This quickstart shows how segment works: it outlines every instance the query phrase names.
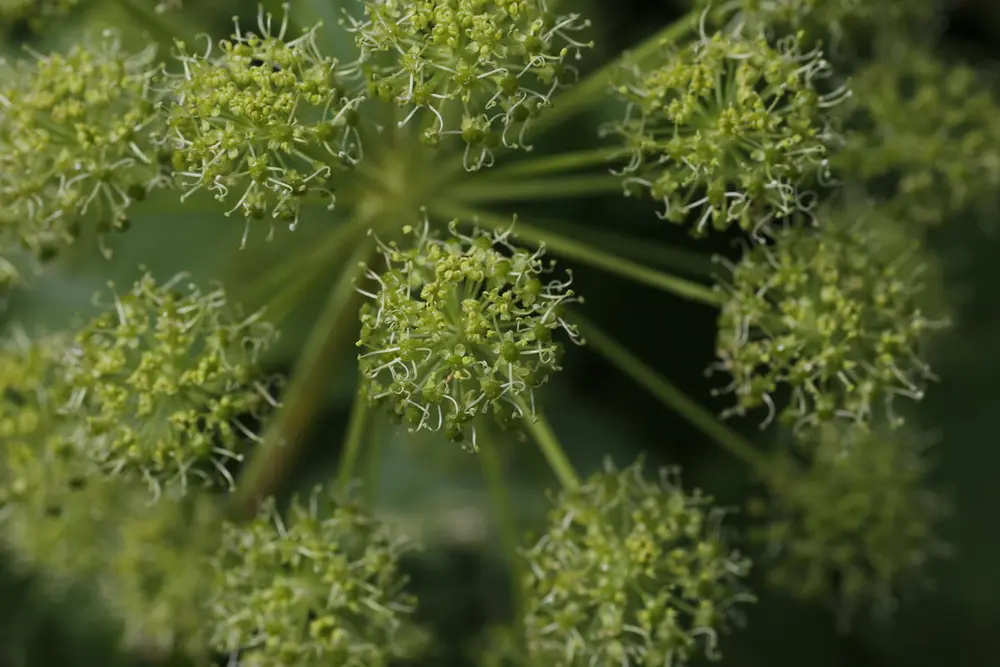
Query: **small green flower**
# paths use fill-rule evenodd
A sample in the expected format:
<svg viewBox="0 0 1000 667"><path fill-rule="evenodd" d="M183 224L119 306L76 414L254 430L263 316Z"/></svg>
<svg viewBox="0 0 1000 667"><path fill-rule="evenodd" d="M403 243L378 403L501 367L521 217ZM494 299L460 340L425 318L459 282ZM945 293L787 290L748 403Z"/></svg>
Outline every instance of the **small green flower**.
<svg viewBox="0 0 1000 667"><path fill-rule="evenodd" d="M5 462L0 471L0 536L20 566L37 571L55 592L74 585L94 592L121 627L121 639L124 649L162 656L178 649L197 656L205 653L209 615L205 593L212 580L206 568L215 549L219 527L215 513L207 499L164 497L153 503L146 485L119 477L104 477L67 442L60 445L41 447L5 442L0 447Z"/></svg>
<svg viewBox="0 0 1000 667"><path fill-rule="evenodd" d="M203 54L190 54L183 42L176 43L184 73L171 81L175 102L170 107L168 121L175 151L173 164L177 176L186 191L182 199L203 188L213 192L219 201L237 200L230 213L239 210L247 220L270 218L286 221L294 229L304 196L317 193L333 207L335 185L344 170L361 160L358 105L364 100L346 87L336 60L321 54L315 40L319 24L286 42L288 20L287 12L275 33L270 13L258 16L259 34L242 34L238 24L232 38L218 42L216 56L210 41Z"/></svg>
<svg viewBox="0 0 1000 667"><path fill-rule="evenodd" d="M561 493L550 515L549 529L526 553L527 612L524 621L529 664L553 667L582 667L592 665L685 665L699 653L718 659L718 634L740 618L736 605L753 601L740 581L749 573L749 561L727 547L720 528L724 512L711 507L711 499L696 491L688 495L681 489L677 470L662 470L658 483L644 479L641 462L619 471L610 464L575 491Z"/></svg>
<svg viewBox="0 0 1000 667"><path fill-rule="evenodd" d="M543 264L544 248L532 253L510 245L511 230L488 232L476 230L469 236L459 233L456 220L448 225L452 236L444 241L432 236L426 219L421 230L404 226L403 233L416 237L412 248L403 250L394 242L380 245L387 269L379 274L369 268L367 276L378 286L374 292L361 292L373 300L361 309L360 366L365 382L362 392L375 404L385 404L412 429L443 430L451 439L462 440L473 416L491 411L503 422L526 416L519 401L525 400L533 410L533 390L543 384L560 366L563 348L554 335L561 329L575 342L579 342L578 330L563 319L563 307L582 300L569 288L572 280L543 282L555 263ZM471 447L475 448L475 431L473 427Z"/></svg>
<svg viewBox="0 0 1000 667"><path fill-rule="evenodd" d="M556 89L575 80L576 70L565 62L572 53L579 59L581 49L591 47L572 36L590 25L575 14L557 14L553 9L559 0L371 0L365 3L365 20L351 19L350 27L362 52L362 70L368 79L371 96L394 102L408 113L399 125L405 125L422 110L426 112L422 138L433 145L446 135L458 135L466 144L465 167L472 170L492 164L492 148L502 144L510 148L523 147L525 129L541 108L548 105Z"/></svg>
<svg viewBox="0 0 1000 667"><path fill-rule="evenodd" d="M849 95L843 88L821 95L820 83L831 76L831 69L818 50L802 53L795 39L785 39L775 48L765 41L721 32L695 41L678 50L664 44L664 61L657 67L628 66L615 92L627 103L625 119L607 126L602 132L620 136L632 159L622 172L626 194L644 190L665 206L661 217L680 224L695 216L693 234L704 235L710 227L721 231L734 224L755 233L775 219L812 207L813 194L805 189L829 181L829 153L839 140L826 111Z"/></svg>
<svg viewBox="0 0 1000 667"><path fill-rule="evenodd" d="M245 525L226 524L222 534L223 545L217 560L213 602L214 622L213 648L226 655L241 652L240 664L249 667L286 665L290 667L386 667L392 659L409 657L421 644L424 636L408 617L415 610L415 600L403 591L406 582L399 570L399 559L408 547L354 504L333 502L332 495L317 488L305 499L294 498L285 516L278 513L273 499L265 503L256 519Z"/></svg>
<svg viewBox="0 0 1000 667"><path fill-rule="evenodd" d="M832 602L846 620L854 613L874 604L876 611L891 610L902 587L923 580L922 571L932 559L948 554L948 549L933 533L948 507L941 497L923 488L927 471L923 442L908 431L879 426L871 430L843 422L827 422L798 435L797 450L812 452L806 469L788 462L771 482L770 500L752 502L752 513L767 521L754 530L754 538L764 544L772 561L769 577L773 584L805 600Z"/></svg>
<svg viewBox="0 0 1000 667"><path fill-rule="evenodd" d="M923 397L925 381L934 377L922 357L931 332L947 324L939 294L938 275L919 241L894 219L877 210L848 209L834 216L820 216L820 227L788 227L774 232L774 244L752 247L732 270L731 283L718 287L728 295L720 315L717 348L719 362L714 366L733 377L726 391L735 394L737 404L729 413L741 414L766 404L771 420L776 410L772 395L782 384L791 390L791 401L781 416L799 426L836 417L866 422L880 406L891 412L892 398L901 395L918 401Z"/></svg>
<svg viewBox="0 0 1000 667"><path fill-rule="evenodd" d="M1000 105L995 94L996 85L970 67L950 65L935 58L922 49L903 47L871 64L856 76L854 85L858 93L851 110L856 127L837 162L846 171L879 185L888 185L891 194L888 206L897 215L920 225L933 225L971 212L990 217L997 212L1000 187Z"/></svg>
<svg viewBox="0 0 1000 667"><path fill-rule="evenodd" d="M122 53L117 33L107 30L92 44L74 47L66 54L35 55L34 60L0 64L0 255L22 244L44 261L85 232L102 237L109 232L128 228L127 209L136 201L144 198L151 189L168 184L158 144L163 130L160 120L158 93L153 89L159 74L152 47L136 54Z"/></svg>
<svg viewBox="0 0 1000 667"><path fill-rule="evenodd" d="M274 329L262 320L261 311L247 317L229 304L221 287L204 293L191 283L184 292L179 286L186 277L183 273L160 285L147 273L125 294L115 294L102 313L83 326L67 359L64 380L70 394L62 408L65 418L81 423L73 437L79 448L109 472L139 475L157 488L164 484L186 487L193 476L210 485L222 480L231 487L233 481L225 466L233 460L240 460L248 445L258 440L247 420L264 418L276 402L269 394L260 364L262 354L276 337Z"/></svg>
<svg viewBox="0 0 1000 667"><path fill-rule="evenodd" d="M30 340L23 331L15 330L15 334L0 342L0 443L37 446L44 442L56 417L57 406L49 400L50 388L60 374L52 371L57 368L59 359L67 348L66 336L51 336Z"/></svg>

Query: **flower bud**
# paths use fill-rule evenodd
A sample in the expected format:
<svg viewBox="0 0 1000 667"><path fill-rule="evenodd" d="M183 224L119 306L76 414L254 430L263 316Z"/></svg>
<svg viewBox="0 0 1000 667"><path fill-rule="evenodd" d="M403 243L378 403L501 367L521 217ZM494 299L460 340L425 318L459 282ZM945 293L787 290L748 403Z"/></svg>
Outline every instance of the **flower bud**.
<svg viewBox="0 0 1000 667"><path fill-rule="evenodd" d="M771 561L768 576L774 585L804 600L829 602L840 611L844 620L867 607L879 611L890 610L904 585L923 582L923 571L930 560L947 554L948 549L933 533L948 508L942 498L924 488L927 466L923 455L926 444L907 430L891 429L882 424L870 430L846 422L827 422L798 434L797 450L811 452L806 468L788 462L771 482L770 499L752 510L766 521L753 531L754 538L762 542Z"/></svg>
<svg viewBox="0 0 1000 667"><path fill-rule="evenodd" d="M709 229L724 230L734 223L751 232L766 228L772 220L811 207L811 199L803 189L824 183L829 177L828 155L839 139L825 114L847 94L841 89L822 95L820 85L832 72L819 51L802 52L794 39L784 40L775 48L762 39L751 39L736 34L718 33L704 37L678 50L664 45L665 60L658 67L627 67L616 92L628 104L624 120L610 124L603 131L621 138L632 159L622 172L626 194L640 186L665 207L660 217L679 224L694 219L693 234L704 235Z"/></svg>
<svg viewBox="0 0 1000 667"><path fill-rule="evenodd" d="M465 167L473 170L492 163L491 147L501 142L509 148L522 147L524 131L541 106L547 106L554 91L576 79L575 69L565 63L571 53L579 59L581 50L592 45L575 39L574 34L590 26L575 14L556 14L552 8L556 0L503 0L496 2L469 0L442 2L438 0L371 0L365 3L365 20L351 20L351 29L362 52L362 68L375 94L392 100L408 113L399 125L405 125L421 111L429 112L424 135L430 142L434 135L460 135L466 143Z"/></svg>
<svg viewBox="0 0 1000 667"><path fill-rule="evenodd" d="M544 248L532 253L515 247L510 242L511 229L489 233L475 229L470 236L459 233L456 220L449 225L451 237L444 240L432 236L426 220L421 230L406 226L404 233L415 237L413 247L403 250L394 242L380 245L387 268L379 274L369 268L367 276L377 285L361 312L360 368L365 380L363 391L372 403L385 405L412 429L441 430L455 441L465 439L468 424L476 415L491 412L503 423L525 416L518 400L533 404L533 391L559 369L562 346L552 335L561 328L574 342L579 340L578 330L563 319L562 308L580 300L570 288L572 280L542 282L555 263L543 264ZM475 448L475 429L471 445Z"/></svg>
<svg viewBox="0 0 1000 667"><path fill-rule="evenodd" d="M276 404L268 392L260 358L276 337L273 328L262 320L262 312L247 317L228 303L221 287L205 293L190 284L180 290L183 273L160 285L147 273L127 293L115 293L103 312L82 327L66 360L65 382L70 392L62 407L64 418L81 422L73 438L79 448L109 472L140 476L158 489L162 484L186 487L193 478L204 484L234 483L225 465L241 459L248 445L260 440L252 429Z"/></svg>
<svg viewBox="0 0 1000 667"><path fill-rule="evenodd" d="M118 34L107 30L94 43L74 47L66 54L35 55L34 60L0 64L0 255L23 245L45 261L84 232L102 235L125 228L129 206L149 190L168 183L155 159L162 134L157 93L152 89L159 75L152 47L133 55L122 53Z"/></svg>
<svg viewBox="0 0 1000 667"><path fill-rule="evenodd" d="M241 653L240 664L249 666L319 667L323 666L364 667L389 664L390 660L411 657L424 638L409 616L415 610L415 599L403 591L406 581L400 571L399 557L409 548L384 526L364 513L356 504L334 502L332 495L317 488L305 498L294 498L285 516L279 514L273 499L265 503L256 519L245 525L226 524L222 533L223 544L215 564L216 580L213 592L214 633L210 644L221 654Z"/></svg>
<svg viewBox="0 0 1000 667"><path fill-rule="evenodd" d="M900 395L920 401L926 381L933 377L923 357L931 332L947 324L944 305L939 299L939 276L917 238L877 209L862 211L851 209L821 219L819 228L788 227L775 232L773 245L761 245L750 249L733 269L731 283L720 287L729 297L720 312L716 367L733 376L727 391L734 394L738 404L729 412L740 414L766 404L770 412L768 420L776 414L772 394L782 385L791 390L791 400L782 417L799 426L836 417L866 422L879 407L890 411L893 398Z"/></svg>
<svg viewBox="0 0 1000 667"><path fill-rule="evenodd" d="M203 54L191 54L184 43L177 43L183 74L171 82L176 101L169 107L169 125L174 142L176 175L185 189L184 198L205 187L220 201L236 201L229 214L239 210L247 221L268 218L285 221L294 229L304 197L315 193L334 205L334 185L341 171L356 164L362 156L356 109L363 99L347 88L335 59L322 55L315 40L318 25L285 42L288 22L287 13L276 32L272 25L272 16L262 11L258 19L259 34L243 34L238 26L230 39L208 46Z"/></svg>
<svg viewBox="0 0 1000 667"><path fill-rule="evenodd" d="M604 471L593 476L577 490L561 493L551 513L547 532L526 553L527 612L524 619L529 664L574 667L578 665L684 665L701 653L718 660L718 635L741 617L734 606L754 600L744 589L741 581L749 572L749 562L727 546L721 530L722 511L711 506L711 499L696 491L690 495L681 489L677 470L662 470L658 483L643 478L641 462L619 471L608 462Z"/></svg>

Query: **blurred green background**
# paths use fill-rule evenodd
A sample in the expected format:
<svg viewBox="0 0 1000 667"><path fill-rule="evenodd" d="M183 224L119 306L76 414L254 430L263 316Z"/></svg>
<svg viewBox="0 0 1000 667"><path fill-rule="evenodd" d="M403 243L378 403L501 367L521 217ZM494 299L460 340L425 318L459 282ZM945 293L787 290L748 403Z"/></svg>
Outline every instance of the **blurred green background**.
<svg viewBox="0 0 1000 667"><path fill-rule="evenodd" d="M951 221L933 243L945 264L957 325L934 352L940 380L909 418L939 436L937 484L952 496L955 512L945 529L955 557L934 567L935 588L908 599L891 622L860 621L850 634L838 634L833 614L761 592L761 601L749 611L749 627L724 640L725 665L893 666L1000 665L1000 571L1000 492L1000 439L996 418L1000 407L1000 236L994 221L966 218ZM507 609L505 575L488 499L475 458L434 437L414 437L383 424L378 432L383 440L378 510L420 539L427 549L408 564L424 615L447 640L443 653L427 664L464 665L462 655L483 625L503 619ZM272 244L253 237L248 250L238 250L242 224L209 199L192 199L182 209L173 195L156 196L136 214L131 231L114 242L115 258L105 262L89 247L79 247L50 268L30 292L14 294L0 313L0 327L16 322L30 331L67 327L76 314L88 311L91 294L111 278L123 284L135 279L143 263L160 277L186 269L198 280L221 279L237 298L252 296L255 276L290 261L324 231L325 213L305 219L294 234L280 231ZM687 484L701 486L725 504L736 506L754 489L747 472L686 423L585 348L569 351L564 373L545 390L542 398L555 428L582 473L596 466L606 454L625 464L643 451L650 463L680 464ZM586 314L695 397L718 412L724 404L711 398L712 381L703 374L714 354L714 311L581 267L574 267L580 293L587 295ZM696 242L658 220L646 203L608 196L520 207L589 227L737 256L738 251L726 237ZM650 33L681 11L667 0L596 0L575 3L594 20L597 47L589 62L598 62ZM951 2L944 49L988 68L990 58L1000 58L1000 1ZM309 458L301 464L301 484L331 476L354 391L351 364L342 364L343 372L331 379L325 411L311 429ZM509 479L524 529L544 518L546 490L555 482L530 443L511 442ZM61 47L97 26L129 26L125 40L135 47L147 43L141 26L108 3L95 0L91 7L30 44L39 51ZM274 370L288 372L335 267L319 268L313 288L283 327L281 343L269 361ZM170 18L184 33L226 34L232 13L253 16L257 2L188 0L186 12ZM588 148L597 122L616 111L610 104L555 130L541 150ZM296 10L335 23L334 0L295 0ZM0 581L0 624L23 613L12 586ZM761 442L754 421L734 424ZM17 49L9 33L2 48Z"/></svg>

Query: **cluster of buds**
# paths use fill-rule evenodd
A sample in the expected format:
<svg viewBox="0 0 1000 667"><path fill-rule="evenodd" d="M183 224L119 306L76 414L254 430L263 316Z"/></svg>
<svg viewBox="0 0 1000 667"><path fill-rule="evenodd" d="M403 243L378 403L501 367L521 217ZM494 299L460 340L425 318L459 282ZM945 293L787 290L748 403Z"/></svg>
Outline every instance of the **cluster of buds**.
<svg viewBox="0 0 1000 667"><path fill-rule="evenodd" d="M45 585L55 594L80 587L100 601L120 628L122 648L148 655L168 655L177 649L193 656L205 655L208 609L203 597L212 577L206 575L219 530L218 518L207 498L165 496L151 503L147 486L129 478L102 476L93 463L65 440L56 439L43 446L5 441L2 448L3 464L0 468L0 533L17 567L43 572Z"/></svg>
<svg viewBox="0 0 1000 667"><path fill-rule="evenodd" d="M261 11L257 21L260 34L244 34L237 23L232 39L219 41L217 56L210 41L203 54L190 54L182 41L177 44L184 73L170 82L175 101L170 107L168 121L175 173L185 192L182 199L203 188L213 192L219 201L236 200L229 213L240 211L248 221L269 217L287 222L294 229L304 196L316 194L333 206L335 185L343 170L356 164L362 158L358 108L364 97L353 94L343 82L337 61L322 54L315 43L317 26L285 42L288 23L287 12L276 30L271 15Z"/></svg>
<svg viewBox="0 0 1000 667"><path fill-rule="evenodd" d="M65 54L36 55L32 61L0 62L0 184L0 255L6 255L19 246L27 247L43 260L51 258L61 247L84 233L102 235L128 227L127 210L134 201L143 199L152 188L168 184L159 147L162 131L158 94L152 89L160 70L154 65L152 48L130 55L122 52L118 34L108 31L91 45L74 47Z"/></svg>
<svg viewBox="0 0 1000 667"><path fill-rule="evenodd" d="M409 547L391 533L385 525L367 516L354 503L337 501L330 493L316 487L305 499L294 498L287 512L278 513L273 500L265 503L257 517L246 525L226 524L222 532L223 543L215 562L215 583L212 589L213 649L225 655L240 655L240 665L254 666L320 667L324 666L363 667L389 664L390 660L411 656L423 645L424 633L408 618L415 608L415 600L405 593L399 560Z"/></svg>
<svg viewBox="0 0 1000 667"><path fill-rule="evenodd" d="M374 292L362 291L373 301L362 306L359 346L367 350L359 356L366 397L375 404L385 404L412 429L440 430L455 440L464 440L469 422L478 414L492 412L503 424L534 410L533 390L543 384L554 371L559 371L563 348L554 335L562 329L572 341L580 341L576 327L567 323L563 316L564 306L580 300L569 287L572 280L543 282L555 263L543 264L544 248L529 252L510 244L511 229L493 232L474 230L470 236L462 234L453 220L449 226L451 237L443 240L432 235L426 218L421 228L405 227L403 233L416 237L413 246L403 250L394 242L380 244L387 269L379 274L369 268L367 276L378 286ZM471 446L475 447L475 428Z"/></svg>
<svg viewBox="0 0 1000 667"><path fill-rule="evenodd" d="M737 26L760 33L774 34L777 30L790 33L800 32L813 40L826 42L836 50L857 49L859 36L870 38L872 42L888 39L892 36L925 34L939 16L942 3L938 0L736 0L730 3L717 0L695 0L694 4L715 24Z"/></svg>
<svg viewBox="0 0 1000 667"><path fill-rule="evenodd" d="M80 424L69 437L106 472L144 478L155 490L164 485L186 487L193 477L208 485L233 485L226 465L240 459L248 446L259 439L250 428L275 406L260 365L262 355L276 336L272 327L263 321L259 312L246 317L228 303L221 287L204 293L191 283L182 290L183 273L161 285L148 273L123 294L114 293L102 312L83 326L61 361L66 398L61 400L61 412Z"/></svg>
<svg viewBox="0 0 1000 667"><path fill-rule="evenodd" d="M576 490L561 493L550 515L549 527L535 545L524 551L526 562L527 609L524 619L526 648L532 664L568 667L579 665L684 665L701 653L718 660L718 635L741 617L736 605L754 601L741 584L749 571L749 562L726 545L721 524L724 513L698 492L684 493L675 470L662 470L658 482L645 479L640 462L619 471L610 464Z"/></svg>
<svg viewBox="0 0 1000 667"><path fill-rule="evenodd" d="M854 613L873 607L876 612L891 610L904 585L921 582L922 571L929 561L948 554L946 546L935 536L935 527L948 510L941 497L923 487L927 473L923 442L907 431L880 425L867 430L845 422L827 422L798 436L796 459L807 451L808 468L787 459L770 482L770 499L751 502L751 513L765 521L754 530L754 537L764 544L771 560L768 576L776 586L805 600L831 603L847 621Z"/></svg>
<svg viewBox="0 0 1000 667"><path fill-rule="evenodd" d="M548 6L558 0L372 0L366 3L364 20L352 19L348 29L355 33L361 53L360 68L374 97L398 104L407 114L400 124L405 125L421 111L427 112L420 134L425 142L436 145L444 135L459 135L466 145L465 168L476 169L492 163L491 149L501 144L511 148L522 146L525 128L541 107L549 106L552 93L575 78L575 69L565 62L571 54L579 58L582 49L591 46L573 36L590 24L575 14L559 15Z"/></svg>
<svg viewBox="0 0 1000 667"><path fill-rule="evenodd" d="M856 76L853 85L858 93L850 109L857 129L838 158L838 165L870 182L890 184L889 208L901 217L919 225L934 225L967 213L994 214L997 210L996 192L1000 189L1000 107L992 85L971 67L949 66L920 49L905 46L871 64Z"/></svg>
<svg viewBox="0 0 1000 667"><path fill-rule="evenodd" d="M732 271L731 282L718 287L727 295L720 315L717 348L719 360L715 367L733 376L726 391L734 393L738 404L729 412L738 414L767 405L769 422L777 410L772 395L782 384L791 389L791 400L781 417L800 427L839 417L865 423L880 405L890 413L894 396L922 399L925 381L933 377L922 357L930 333L945 325L931 262L918 241L893 219L877 209L861 212L852 211L822 220L820 227L786 227L774 233L774 245L760 244L749 249Z"/></svg>
<svg viewBox="0 0 1000 667"><path fill-rule="evenodd" d="M843 87L823 94L819 88L832 71L818 50L803 52L793 37L772 46L764 39L723 32L705 36L679 49L665 46L666 57L658 67L628 66L616 91L627 104L625 118L606 127L603 132L620 136L632 158L622 171L626 195L645 190L665 207L660 217L679 224L694 218L693 234L702 235L709 229L723 230L734 224L756 233L774 219L812 208L813 198L804 186L825 185L830 179L828 153L840 141L825 112L848 95Z"/></svg>

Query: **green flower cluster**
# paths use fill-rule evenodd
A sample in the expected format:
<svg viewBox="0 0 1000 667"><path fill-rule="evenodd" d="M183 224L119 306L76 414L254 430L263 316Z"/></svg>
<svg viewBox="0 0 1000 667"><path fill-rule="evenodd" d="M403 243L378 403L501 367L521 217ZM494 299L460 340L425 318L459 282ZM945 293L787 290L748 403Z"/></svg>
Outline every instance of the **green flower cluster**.
<svg viewBox="0 0 1000 667"><path fill-rule="evenodd" d="M744 26L757 32L772 32L777 29L793 33L800 31L814 40L825 41L838 51L844 50L845 42L856 42L861 35L872 37L872 42L887 40L892 36L925 34L939 17L941 8L939 0L736 0L732 2L721 2L717 0L695 0L695 6L708 13L714 23Z"/></svg>
<svg viewBox="0 0 1000 667"><path fill-rule="evenodd" d="M122 53L118 34L108 31L89 46L75 46L66 54L37 55L32 62L0 63L0 222L0 256L7 256L20 245L28 248L43 260L51 258L60 247L86 232L101 235L128 227L127 211L134 201L143 199L150 189L168 183L161 166L158 144L163 130L153 85L158 73L152 47L132 56ZM7 267L10 260L0 260Z"/></svg>
<svg viewBox="0 0 1000 667"><path fill-rule="evenodd" d="M365 20L352 19L350 28L361 51L361 69L368 80L372 96L394 102L408 112L399 125L406 125L420 110L430 112L421 134L426 143L436 144L443 135L459 135L466 144L465 167L473 170L492 163L492 148L501 144L511 148L523 146L525 128L541 107L547 106L556 89L575 79L575 69L565 63L571 52L579 59L581 49L591 46L572 37L590 24L575 14L558 15L553 8L558 0L372 0L365 4Z"/></svg>
<svg viewBox="0 0 1000 667"><path fill-rule="evenodd" d="M874 602L876 610L890 610L904 584L922 581L924 567L932 559L948 554L945 546L935 535L936 525L948 509L941 497L923 488L927 474L923 443L907 431L877 426L871 430L840 422L827 422L801 436L796 448L808 451L808 468L789 463L771 482L771 499L752 503L751 513L768 521L754 531L754 538L765 544L773 564L768 574L775 585L803 599L831 602L845 618Z"/></svg>
<svg viewBox="0 0 1000 667"><path fill-rule="evenodd" d="M258 439L244 420L261 420L276 403L269 393L260 364L261 356L276 336L272 327L261 319L261 312L245 317L228 303L221 287L205 293L192 284L179 288L186 277L183 273L160 285L148 272L125 294L114 294L102 313L81 328L63 362L64 385L68 394L61 409L81 424L70 437L108 472L141 476L157 489L162 484L187 486L192 476L211 486L221 480L233 485L225 464L241 459L247 446Z"/></svg>
<svg viewBox="0 0 1000 667"><path fill-rule="evenodd" d="M866 422L881 405L891 414L891 401L898 394L920 400L931 373L922 357L929 334L947 323L933 280L936 274L919 241L882 210L848 211L822 220L820 227L786 227L774 233L774 245L759 245L750 249L732 270L731 282L718 288L727 295L719 319L717 367L733 377L727 390L735 394L737 405L730 411L739 414L766 404L770 420L776 413L772 395L782 384L791 390L791 401L781 416L798 427L837 417Z"/></svg>
<svg viewBox="0 0 1000 667"><path fill-rule="evenodd" d="M206 643L205 622L209 617L203 594L211 578L204 575L218 532L217 516L205 498L163 497L152 503L146 486L122 477L104 477L82 453L67 443L34 446L6 441L2 445L3 466L0 470L0 531L5 549L9 549L21 567L39 569L45 574L46 585L55 591L81 586L102 601L121 626L123 647L150 655L165 655L177 649L204 656Z"/></svg>
<svg viewBox="0 0 1000 667"><path fill-rule="evenodd" d="M858 93L850 109L858 131L852 134L837 162L843 169L890 190L888 206L898 216L919 225L930 226L966 213L994 214L998 209L1000 185L1000 107L992 84L970 67L948 65L918 48L905 46L871 64L857 75L852 85Z"/></svg>
<svg viewBox="0 0 1000 667"><path fill-rule="evenodd" d="M534 410L533 391L561 366L562 346L553 336L560 329L576 342L580 339L575 327L563 320L563 307L580 300L569 287L572 280L543 282L554 263L544 266L542 248L532 253L510 245L511 230L494 232L474 231L471 236L459 233L456 220L449 223L451 237L443 240L433 237L426 219L421 230L406 226L402 233L416 237L413 246L403 250L394 242L380 245L387 269L379 274L369 268L367 276L377 284L375 292L361 292L373 300L362 307L359 346L366 350L359 358L365 385L362 391L373 404L385 404L412 429L443 430L451 439L462 440L472 417L492 411L503 424ZM472 428L472 448L476 444Z"/></svg>
<svg viewBox="0 0 1000 667"><path fill-rule="evenodd" d="M644 190L665 206L661 217L680 224L695 216L693 234L702 235L710 228L722 230L734 224L755 233L776 218L811 208L813 198L803 187L825 184L829 179L828 152L839 140L826 111L848 95L843 88L822 94L818 87L832 72L818 50L802 52L795 39L785 39L775 48L765 40L718 32L677 49L664 45L665 57L657 67L632 66L623 71L624 80L615 90L627 104L625 119L605 127L604 132L620 136L632 160L622 171L626 194Z"/></svg>
<svg viewBox="0 0 1000 667"><path fill-rule="evenodd" d="M39 571L49 587L87 587L121 625L121 640L125 649L154 657L180 650L195 658L208 659L211 651L242 654L241 665L387 665L390 658L411 655L423 645L423 634L408 619L415 602L406 594L398 563L405 547L387 528L348 502L330 508L319 491L280 514L272 498L253 522L235 525L217 516L217 496L192 487L188 478L233 483L225 465L258 436L243 420L273 406L258 365L275 332L256 314L246 317L228 304L221 288L204 293L178 276L160 285L147 273L125 294L118 293L72 337L59 335L30 340L19 333L0 346L0 542L22 568Z"/></svg>
<svg viewBox="0 0 1000 667"><path fill-rule="evenodd" d="M211 41L203 54L189 54L183 41L177 44L184 74L171 82L176 102L170 106L168 123L173 146L173 166L187 196L205 187L221 201L236 197L231 213L239 209L248 221L269 216L296 225L303 197L313 193L324 197L332 208L335 199L334 190L340 171L357 163L361 157L358 106L363 98L352 94L342 81L337 61L321 54L316 44L317 26L286 42L287 13L275 33L271 15L262 12L258 19L260 34L242 34L238 24L232 39L218 42L219 55L213 55Z"/></svg>
<svg viewBox="0 0 1000 667"><path fill-rule="evenodd" d="M227 524L222 533L223 544L215 564L215 582L212 590L213 648L224 654L241 654L239 664L249 667L279 666L312 667L335 665L346 667L386 667L392 659L410 656L422 645L423 635L406 617L415 609L416 601L403 591L405 580L399 570L399 560L408 548L383 525L365 515L355 504L337 502L330 494L317 487L305 500L296 497L285 515L279 514L272 500L264 505L256 519L245 525Z"/></svg>
<svg viewBox="0 0 1000 667"><path fill-rule="evenodd" d="M711 499L696 492L688 494L681 489L676 471L662 470L658 483L644 479L641 462L618 471L610 463L578 489L561 493L550 515L548 531L526 553L527 610L524 620L526 647L532 664L554 667L582 667L588 665L685 665L699 653L718 659L718 634L740 618L735 605L753 601L740 582L749 572L749 561L727 547L721 529L722 511L711 507Z"/></svg>

